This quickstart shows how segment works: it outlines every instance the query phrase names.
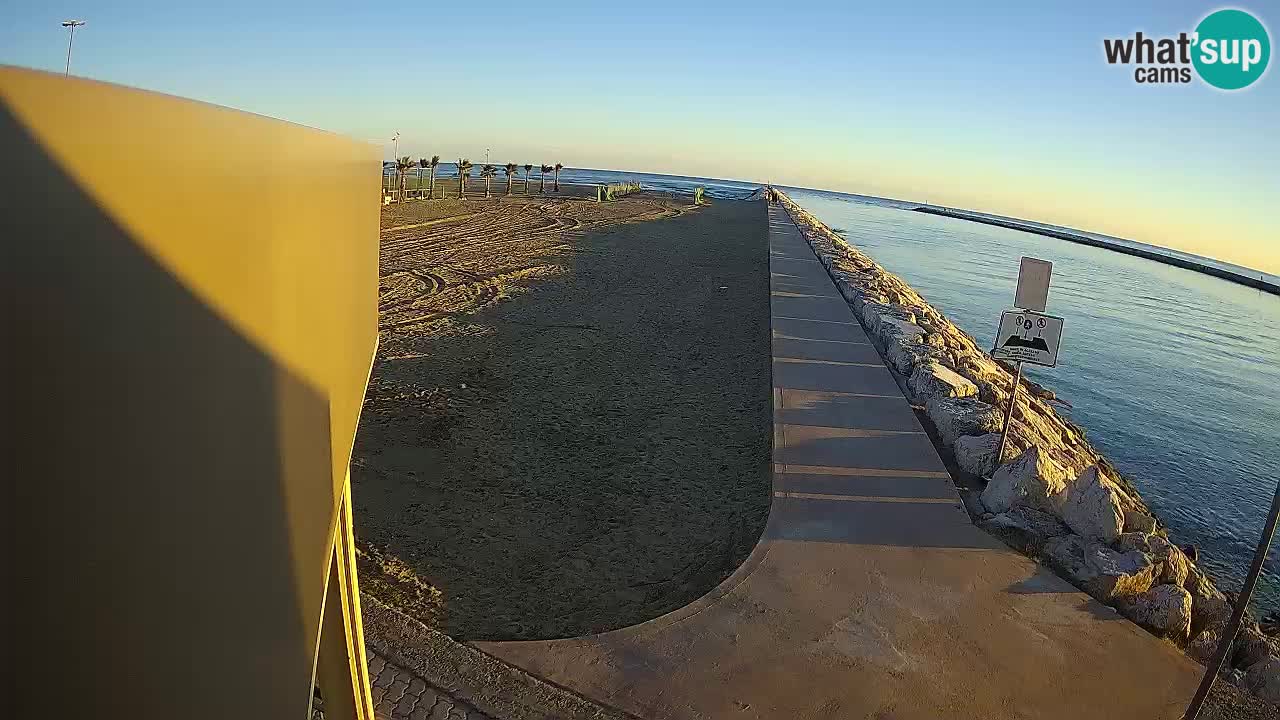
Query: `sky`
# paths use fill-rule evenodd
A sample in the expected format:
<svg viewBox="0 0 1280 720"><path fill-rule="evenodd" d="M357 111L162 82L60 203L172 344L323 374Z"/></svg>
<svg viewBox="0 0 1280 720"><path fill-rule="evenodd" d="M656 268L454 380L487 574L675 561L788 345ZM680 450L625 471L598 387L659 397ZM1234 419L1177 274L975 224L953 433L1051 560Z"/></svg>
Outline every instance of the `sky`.
<svg viewBox="0 0 1280 720"><path fill-rule="evenodd" d="M1131 68L1105 64L1102 39L1191 32L1202 17L1224 5L1200 2L992 2L977 8L958 2L682 2L441 1L409 3L243 2L0 0L0 63L62 71L66 60L65 18L88 20L75 36L71 73L239 108L384 144L399 132L401 154L541 163L758 181L914 200L1002 214L1116 235L1280 274L1280 76L1274 68L1248 89L1227 94L1202 84L1139 85ZM1274 46L1280 3L1236 4L1267 23Z"/></svg>

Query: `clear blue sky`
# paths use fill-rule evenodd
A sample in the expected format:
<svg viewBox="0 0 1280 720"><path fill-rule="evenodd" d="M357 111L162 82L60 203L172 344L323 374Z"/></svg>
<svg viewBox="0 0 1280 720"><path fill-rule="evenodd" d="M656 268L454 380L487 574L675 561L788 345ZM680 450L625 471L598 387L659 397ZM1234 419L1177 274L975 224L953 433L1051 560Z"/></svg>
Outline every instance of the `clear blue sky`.
<svg viewBox="0 0 1280 720"><path fill-rule="evenodd" d="M976 9L951 0L911 3L695 2L426 1L405 3L243 2L3 0L0 10L0 62L61 71L67 42L59 21L73 17L90 21L76 36L72 73L220 103L380 142L400 130L402 154L478 157L491 147L493 160L666 172L774 182L928 201L1083 227L1280 272L1280 80L1274 68L1246 92L1222 93L1202 85L1138 86L1130 69L1105 65L1102 38L1189 31L1218 4L1198 2L1007 2ZM1268 23L1274 44L1280 4L1240 4Z"/></svg>

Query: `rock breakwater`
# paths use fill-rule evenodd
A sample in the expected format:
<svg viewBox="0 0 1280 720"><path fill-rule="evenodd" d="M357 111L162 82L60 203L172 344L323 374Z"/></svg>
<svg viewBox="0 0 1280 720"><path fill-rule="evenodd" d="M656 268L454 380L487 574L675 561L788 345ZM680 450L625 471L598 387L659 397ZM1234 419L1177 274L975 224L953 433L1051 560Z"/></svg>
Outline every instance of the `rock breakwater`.
<svg viewBox="0 0 1280 720"><path fill-rule="evenodd" d="M904 282L850 244L779 190L766 193L784 206L889 365L900 376L905 393L932 423L939 451L983 490L965 499L976 523L1013 547L1049 565L1077 587L1157 635L1169 640L1199 662L1206 662L1217 648L1233 602L1184 550L1170 541L1167 529L1150 510L1134 486L1087 441L1084 430L1057 412L1053 393L1024 378L1014 406L1004 455L997 457L1003 414L1014 386L1013 369L995 359ZM1280 644L1249 617L1235 640L1229 661L1231 680L1270 702L1280 702Z"/></svg>

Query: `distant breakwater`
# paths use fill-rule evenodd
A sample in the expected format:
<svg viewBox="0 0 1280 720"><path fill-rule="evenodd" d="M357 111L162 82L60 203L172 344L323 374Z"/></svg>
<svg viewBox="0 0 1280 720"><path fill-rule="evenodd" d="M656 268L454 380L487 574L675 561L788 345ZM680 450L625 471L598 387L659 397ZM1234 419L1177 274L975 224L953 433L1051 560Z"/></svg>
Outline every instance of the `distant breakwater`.
<svg viewBox="0 0 1280 720"><path fill-rule="evenodd" d="M1209 265L1202 264L1188 259L1151 250L1114 243L1083 235L1018 221L984 216L951 209L929 206L911 208L916 212L964 220L1027 232L1106 249L1206 274L1274 294L1280 295L1280 285L1268 282L1264 279Z"/></svg>

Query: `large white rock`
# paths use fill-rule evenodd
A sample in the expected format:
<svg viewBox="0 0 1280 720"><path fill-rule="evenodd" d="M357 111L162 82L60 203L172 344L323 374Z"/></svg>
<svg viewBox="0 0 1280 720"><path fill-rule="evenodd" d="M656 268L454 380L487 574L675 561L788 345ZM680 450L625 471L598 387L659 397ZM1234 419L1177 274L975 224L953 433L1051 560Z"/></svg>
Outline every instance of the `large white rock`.
<svg viewBox="0 0 1280 720"><path fill-rule="evenodd" d="M1192 615L1193 630L1217 626L1221 629L1226 624L1232 611L1232 605L1225 596L1219 593L1219 597L1197 597L1195 592L1189 587L1192 583L1188 582L1183 585L1193 597ZM1198 572L1193 567L1192 572Z"/></svg>
<svg viewBox="0 0 1280 720"><path fill-rule="evenodd" d="M877 302L867 302L862 305L860 317L868 333L875 337L879 337L879 326L884 319L898 319L914 324L915 318L913 314L893 304Z"/></svg>
<svg viewBox="0 0 1280 720"><path fill-rule="evenodd" d="M1112 542L1124 531L1124 512L1114 486L1095 466L1090 466L1076 478L1067 491L1062 509L1062 518L1073 531L1082 536Z"/></svg>
<svg viewBox="0 0 1280 720"><path fill-rule="evenodd" d="M1019 394L1018 402L1015 404L1013 417L1023 426L1021 430L1033 440L1033 444L1060 451L1066 450L1066 445L1059 430L1047 415L1032 407L1031 403L1032 399L1024 392Z"/></svg>
<svg viewBox="0 0 1280 720"><path fill-rule="evenodd" d="M1208 607L1218 608L1220 602L1226 602L1225 594L1218 590L1210 578L1193 564L1189 564L1189 571L1184 586L1197 602L1205 601Z"/></svg>
<svg viewBox="0 0 1280 720"><path fill-rule="evenodd" d="M1071 531L1055 516L1049 513L1025 506L1018 506L1004 513L997 514L982 522L981 527L999 537L1007 543L1025 553L1035 556L1041 554L1046 543L1054 538L1070 535Z"/></svg>
<svg viewBox="0 0 1280 720"><path fill-rule="evenodd" d="M1105 603L1114 604L1127 602L1151 588L1159 571L1142 552L1119 553L1099 542L1086 540L1073 534L1050 539L1043 550L1049 564L1094 598Z"/></svg>
<svg viewBox="0 0 1280 720"><path fill-rule="evenodd" d="M944 445L949 448L953 447L958 438L967 435L981 435L1000 431L1003 418L1001 413L993 407L974 398L950 398L934 396L926 404L926 413L935 426Z"/></svg>
<svg viewBox="0 0 1280 720"><path fill-rule="evenodd" d="M1157 582L1176 584L1184 587L1191 569L1190 562L1179 548L1160 535L1134 532L1127 532L1119 535L1114 545L1120 552L1138 551L1150 556L1153 562L1162 568Z"/></svg>
<svg viewBox="0 0 1280 720"><path fill-rule="evenodd" d="M1152 533L1156 528L1156 522L1153 516L1149 514L1132 507L1126 507L1124 513L1125 513L1124 526L1125 532L1135 532Z"/></svg>
<svg viewBox="0 0 1280 720"><path fill-rule="evenodd" d="M1181 586L1170 584L1160 584L1137 596L1130 605L1125 608L1125 614L1141 625L1159 634L1182 640L1188 637L1190 629L1192 600L1190 594Z"/></svg>
<svg viewBox="0 0 1280 720"><path fill-rule="evenodd" d="M1009 384L1011 379L1008 373L997 363L985 355L976 353L965 353L957 358L957 370L975 383L992 385ZM957 347L964 345L963 341L959 339L959 331L950 337Z"/></svg>
<svg viewBox="0 0 1280 720"><path fill-rule="evenodd" d="M957 464L965 471L984 478L990 477L999 464L996 457L1000 442L1000 436L997 432L978 436L967 435L959 438L955 441L953 451Z"/></svg>
<svg viewBox="0 0 1280 720"><path fill-rule="evenodd" d="M866 321L864 317L864 308L869 305L881 305L885 303L886 299L884 295L877 290L861 285L863 286L855 286L854 295L848 300L856 315L865 325Z"/></svg>
<svg viewBox="0 0 1280 720"><path fill-rule="evenodd" d="M922 324L921 327L927 331L922 340L923 344L945 349L948 347L945 337L941 334L929 331ZM976 393L976 385L975 387L975 395Z"/></svg>
<svg viewBox="0 0 1280 720"><path fill-rule="evenodd" d="M1280 658L1274 658L1255 664L1246 671L1244 682L1245 688L1255 695L1269 702L1280 703Z"/></svg>
<svg viewBox="0 0 1280 720"><path fill-rule="evenodd" d="M1225 628L1224 624L1219 623L1205 627L1186 644L1185 649L1188 656L1203 664L1207 664L1217 650L1221 640L1221 635Z"/></svg>
<svg viewBox="0 0 1280 720"><path fill-rule="evenodd" d="M1068 479L1066 471L1037 447L1031 447L1013 461L997 469L981 495L982 504L990 511L997 513L1004 512L1017 505L1026 505L1050 512L1060 517Z"/></svg>
<svg viewBox="0 0 1280 720"><path fill-rule="evenodd" d="M925 331L913 322L896 316L881 314L880 319L876 326L875 334L880 341L882 347L889 347L895 344L920 345Z"/></svg>
<svg viewBox="0 0 1280 720"><path fill-rule="evenodd" d="M916 402L924 403L934 396L950 397L972 397L977 395L977 387L970 381L936 362L928 362L917 366L909 379L908 388Z"/></svg>
<svg viewBox="0 0 1280 720"><path fill-rule="evenodd" d="M928 363L940 363L948 359L948 351L942 348L922 344L904 343L891 343L886 346L885 355L888 362L900 373L909 377L913 372L915 368Z"/></svg>

